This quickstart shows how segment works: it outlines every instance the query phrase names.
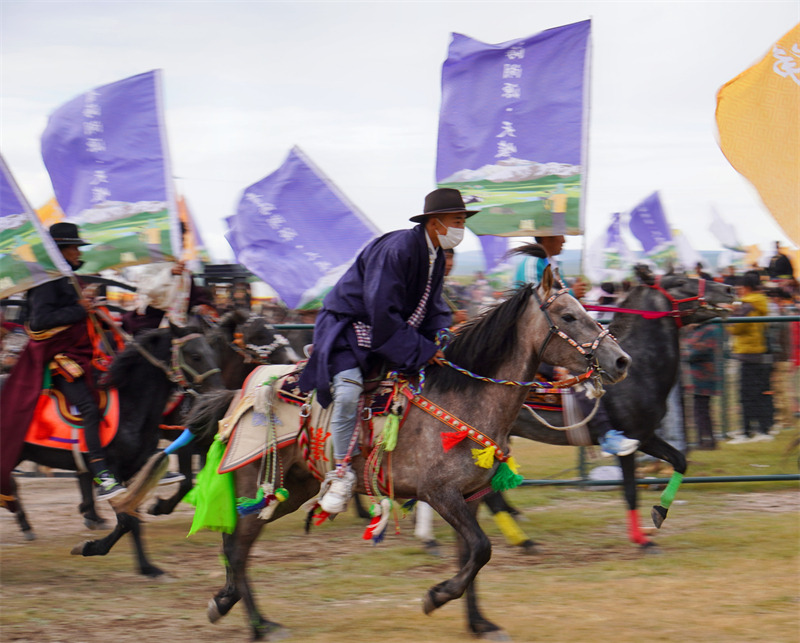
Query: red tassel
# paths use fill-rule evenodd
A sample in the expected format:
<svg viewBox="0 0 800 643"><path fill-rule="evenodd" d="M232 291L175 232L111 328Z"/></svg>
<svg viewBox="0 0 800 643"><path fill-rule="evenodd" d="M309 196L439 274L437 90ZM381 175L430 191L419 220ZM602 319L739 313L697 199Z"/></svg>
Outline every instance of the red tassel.
<svg viewBox="0 0 800 643"><path fill-rule="evenodd" d="M381 519L381 515L379 515L372 518L365 530L363 537L364 540L368 540L372 539L375 528L377 527Z"/></svg>
<svg viewBox="0 0 800 643"><path fill-rule="evenodd" d="M320 511L315 517L315 526L320 526L330 515L329 513L324 511Z"/></svg>
<svg viewBox="0 0 800 643"><path fill-rule="evenodd" d="M457 431L459 432L442 433L441 435L443 448L445 452L447 452L462 441L467 437L467 431Z"/></svg>

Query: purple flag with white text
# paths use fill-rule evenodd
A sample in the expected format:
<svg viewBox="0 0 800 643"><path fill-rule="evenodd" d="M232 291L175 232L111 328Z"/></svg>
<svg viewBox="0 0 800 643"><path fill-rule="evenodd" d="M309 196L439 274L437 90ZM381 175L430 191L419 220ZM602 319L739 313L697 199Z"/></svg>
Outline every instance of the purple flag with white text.
<svg viewBox="0 0 800 643"><path fill-rule="evenodd" d="M648 253L661 246L672 241L672 236L670 230L658 192L655 192L640 203L630 213L630 221L629 225L631 232L642 244L644 251Z"/></svg>
<svg viewBox="0 0 800 643"><path fill-rule="evenodd" d="M284 302L292 309L317 296L319 290L352 261L360 250L381 233L371 222L311 161L299 148L293 147L284 163L278 170L245 190L235 215L227 219L229 229L226 235L238 262L276 290Z"/></svg>
<svg viewBox="0 0 800 643"><path fill-rule="evenodd" d="M171 259L181 253L181 238L173 189L162 107L160 70L155 70L90 90L59 107L50 117L42 138L42 156L52 182L57 200L67 219L79 225L83 236L93 244L84 250L84 271L93 272L106 268Z"/></svg>
<svg viewBox="0 0 800 643"><path fill-rule="evenodd" d="M3 158L0 155L0 297L6 297L60 277L65 274L71 274L71 269L49 234L43 227L36 214L21 191Z"/></svg>
<svg viewBox="0 0 800 643"><path fill-rule="evenodd" d="M483 43L460 34L453 34L447 59L442 69L442 102L440 116L436 179L439 186L459 189L470 209L481 209L480 213L467 220L468 227L478 235L535 236L582 234L588 129L588 105L591 20L550 29L532 36L495 45Z"/></svg>

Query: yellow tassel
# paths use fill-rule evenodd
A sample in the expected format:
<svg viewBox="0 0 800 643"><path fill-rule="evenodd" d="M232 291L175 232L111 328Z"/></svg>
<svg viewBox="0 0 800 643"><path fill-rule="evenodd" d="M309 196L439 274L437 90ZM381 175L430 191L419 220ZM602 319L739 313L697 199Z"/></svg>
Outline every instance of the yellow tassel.
<svg viewBox="0 0 800 643"><path fill-rule="evenodd" d="M509 456L506 462L509 467L515 475L520 473L519 472L519 468L520 468L518 464L513 457L514 456Z"/></svg>
<svg viewBox="0 0 800 643"><path fill-rule="evenodd" d="M482 468L488 469L492 467L494 463L495 451L495 446L490 446L483 449L472 449L472 455L475 460L476 465Z"/></svg>

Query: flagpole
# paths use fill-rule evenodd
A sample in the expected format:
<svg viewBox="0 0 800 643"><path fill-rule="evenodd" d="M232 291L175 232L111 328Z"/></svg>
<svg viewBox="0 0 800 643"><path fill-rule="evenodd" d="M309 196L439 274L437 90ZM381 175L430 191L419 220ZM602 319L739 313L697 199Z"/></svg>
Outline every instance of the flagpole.
<svg viewBox="0 0 800 643"><path fill-rule="evenodd" d="M586 88L586 112L584 126L586 128L583 176L582 209L584 226L582 240L580 267L581 279L586 273L586 268L585 264L586 258L587 237L586 230L586 217L588 186L588 164L589 152L590 130L589 126L591 113L591 79L592 47L591 28L590 35L587 42L586 69L584 80ZM593 18L590 14L590 25Z"/></svg>

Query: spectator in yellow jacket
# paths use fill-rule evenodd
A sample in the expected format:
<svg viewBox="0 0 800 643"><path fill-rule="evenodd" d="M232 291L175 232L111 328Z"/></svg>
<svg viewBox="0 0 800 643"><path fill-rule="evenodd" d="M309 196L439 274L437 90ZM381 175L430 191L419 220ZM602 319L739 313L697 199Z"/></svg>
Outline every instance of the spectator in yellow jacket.
<svg viewBox="0 0 800 643"><path fill-rule="evenodd" d="M773 440L773 436L769 433L772 427L774 412L770 382L772 366L772 356L769 352L766 323L742 323L730 325L730 331L733 337L732 353L734 358L741 362L740 381L740 400L742 408L743 426L744 435L733 439L731 443L750 441ZM759 274L755 271L749 271L741 278L738 290L740 303L734 310L734 316L768 316L768 297L761 291ZM752 426L755 422L757 428L754 433Z"/></svg>

